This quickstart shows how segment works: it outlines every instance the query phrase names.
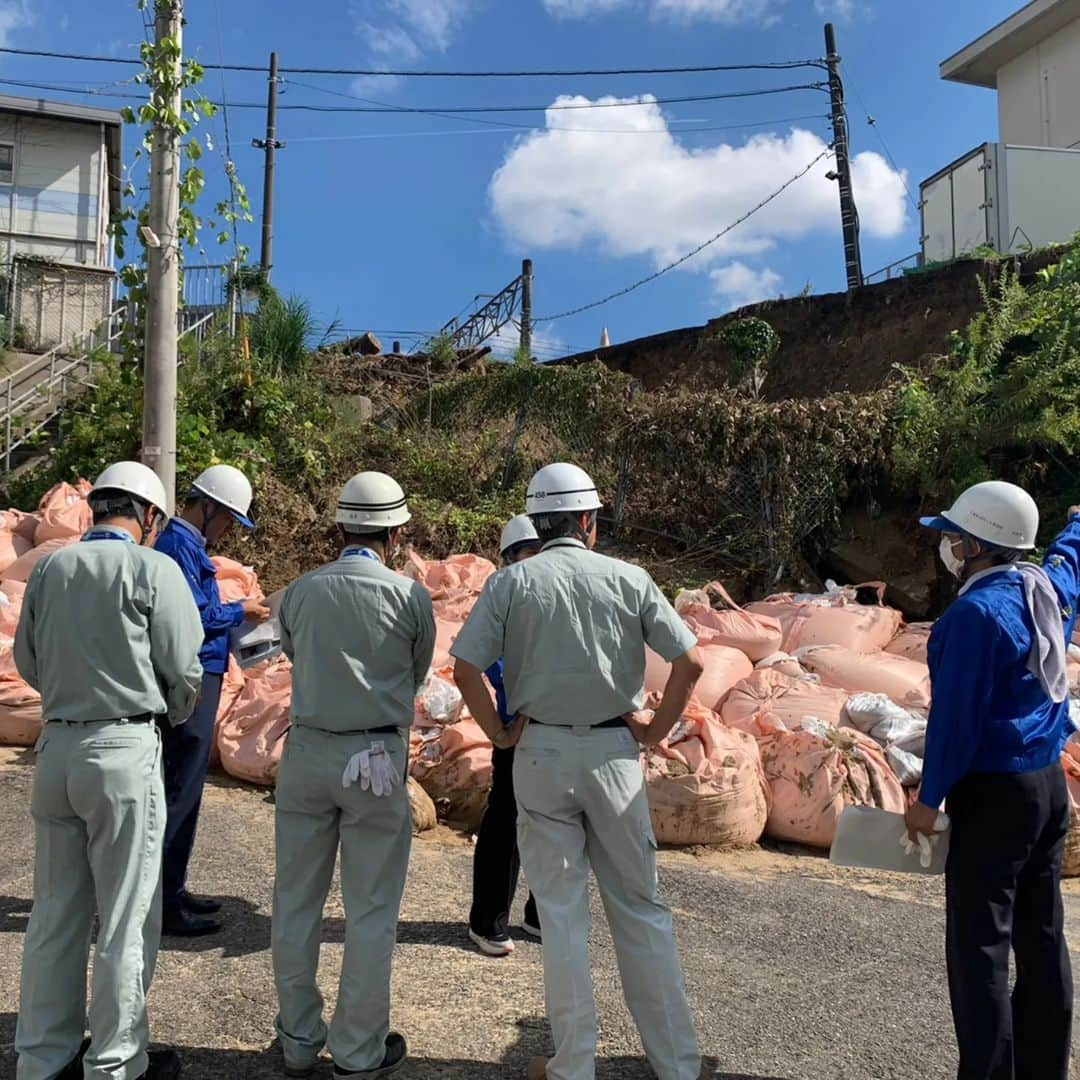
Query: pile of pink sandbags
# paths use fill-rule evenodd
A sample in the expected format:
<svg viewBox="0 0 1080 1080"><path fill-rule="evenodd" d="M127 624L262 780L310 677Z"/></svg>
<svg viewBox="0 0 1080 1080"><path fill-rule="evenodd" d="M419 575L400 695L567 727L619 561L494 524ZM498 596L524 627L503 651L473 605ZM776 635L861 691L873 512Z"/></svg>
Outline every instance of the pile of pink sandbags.
<svg viewBox="0 0 1080 1080"><path fill-rule="evenodd" d="M410 549L406 555L405 575L421 583L431 595L436 623L437 636L432 668L439 669L451 663L450 648L488 579L496 570L495 564L486 559L472 554L454 555L444 560L426 560Z"/></svg>
<svg viewBox="0 0 1080 1080"><path fill-rule="evenodd" d="M660 844L744 846L755 844L763 834L769 810L769 793L757 745L749 735L726 727L713 711L692 703L670 736L657 746L642 753L648 797L655 835Z"/></svg>
<svg viewBox="0 0 1080 1080"><path fill-rule="evenodd" d="M274 786L284 742L290 723L291 689L291 665L285 657L278 657L254 666L244 673L244 684L231 709L219 716L217 743L222 766L231 776L262 786Z"/></svg>

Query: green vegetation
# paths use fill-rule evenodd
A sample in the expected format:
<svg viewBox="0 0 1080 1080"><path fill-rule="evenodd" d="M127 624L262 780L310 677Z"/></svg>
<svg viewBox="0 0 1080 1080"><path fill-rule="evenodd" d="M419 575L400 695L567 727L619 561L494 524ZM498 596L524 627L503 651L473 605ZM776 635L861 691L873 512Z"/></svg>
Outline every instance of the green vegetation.
<svg viewBox="0 0 1080 1080"><path fill-rule="evenodd" d="M728 323L718 332L717 339L731 351L733 372L737 384L745 388L754 400L761 400L770 365L779 349L781 343L779 335L771 325L763 319L751 316Z"/></svg>
<svg viewBox="0 0 1080 1080"><path fill-rule="evenodd" d="M1023 286L1011 266L1004 263L991 287L981 283L985 308L966 329L951 334L948 350L926 375L907 371L905 384L898 394L892 476L894 490L912 490L933 505L944 505L968 484L990 478L1007 478L1029 487L1044 504L1066 504L1080 496L1074 461L1080 446L1080 240L1065 251L1060 261L1039 272L1033 285Z"/></svg>

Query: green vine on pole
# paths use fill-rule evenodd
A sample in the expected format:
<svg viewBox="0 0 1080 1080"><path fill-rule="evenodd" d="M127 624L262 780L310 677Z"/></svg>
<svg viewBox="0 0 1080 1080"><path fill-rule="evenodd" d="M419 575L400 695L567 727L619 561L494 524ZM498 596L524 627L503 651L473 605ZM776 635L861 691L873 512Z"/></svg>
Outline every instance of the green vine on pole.
<svg viewBox="0 0 1080 1080"><path fill-rule="evenodd" d="M202 221L195 208L206 187L206 176L200 164L206 150L195 132L198 123L215 116L219 108L198 89L206 74L202 65L194 59L182 60L181 42L174 37L142 44L139 55L144 68L134 79L149 90L148 101L137 108L127 107L121 111L124 121L143 130L123 189L124 207L110 227L117 258L123 263L119 276L139 314L135 324L129 323L126 351L138 355L141 350L146 293L147 244L141 228L149 224L149 206L137 205L138 191L130 173L141 161L149 159L156 129L163 129L180 140L183 165L180 178L180 206L177 225L181 261L185 248L197 248L204 225L216 234L218 244L236 243L235 259L239 265L246 261L249 248L239 244L236 233L238 223L253 221L249 197L232 160L226 161L225 169L229 184L229 197L216 203L213 217ZM176 12L180 0L137 0L138 11L145 12L152 2L156 14ZM138 262L125 262L132 222L142 251ZM178 94L182 100L179 112L173 103ZM208 133L205 148L214 149Z"/></svg>

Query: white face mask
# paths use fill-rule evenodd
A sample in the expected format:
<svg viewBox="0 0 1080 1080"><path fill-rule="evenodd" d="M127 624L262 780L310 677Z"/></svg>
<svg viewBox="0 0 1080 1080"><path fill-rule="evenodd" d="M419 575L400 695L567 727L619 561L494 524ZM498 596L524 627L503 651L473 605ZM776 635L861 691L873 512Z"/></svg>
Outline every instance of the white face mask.
<svg viewBox="0 0 1080 1080"><path fill-rule="evenodd" d="M939 555L946 569L953 577L960 579L962 575L965 564L964 560L957 558L953 551L954 541L947 536L943 536L939 546Z"/></svg>

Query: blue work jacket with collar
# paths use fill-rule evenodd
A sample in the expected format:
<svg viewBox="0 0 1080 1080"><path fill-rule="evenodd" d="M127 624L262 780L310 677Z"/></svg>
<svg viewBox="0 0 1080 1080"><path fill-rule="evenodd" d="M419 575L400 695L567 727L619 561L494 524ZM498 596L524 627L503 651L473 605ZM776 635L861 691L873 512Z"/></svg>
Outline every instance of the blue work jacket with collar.
<svg viewBox="0 0 1080 1080"><path fill-rule="evenodd" d="M174 560L179 566L191 590L201 617L204 633L204 643L199 655L205 674L223 674L227 669L230 644L230 631L243 623L245 618L242 603L221 603L215 568L207 553L205 539L197 529L181 519L175 517L166 526L156 544L156 549Z"/></svg>
<svg viewBox="0 0 1080 1080"><path fill-rule="evenodd" d="M935 625L928 646L933 702L929 720L920 802L936 808L960 780L970 773L1025 773L1039 770L1057 761L1072 730L1068 701L1055 705L1027 665L1035 636L1020 574L1005 570L977 575ZM1080 597L1080 517L1075 517L1048 550L1043 565L1061 604L1062 632L1068 644L1075 628Z"/></svg>

